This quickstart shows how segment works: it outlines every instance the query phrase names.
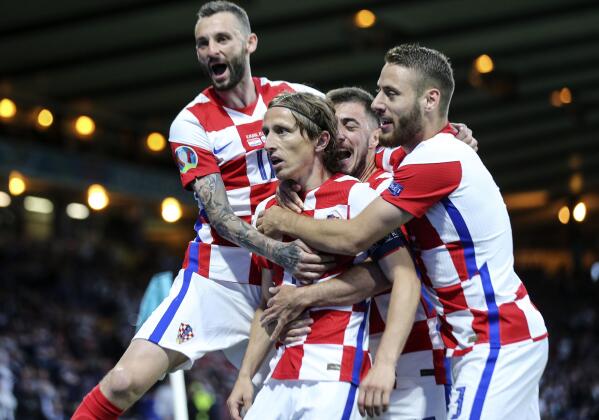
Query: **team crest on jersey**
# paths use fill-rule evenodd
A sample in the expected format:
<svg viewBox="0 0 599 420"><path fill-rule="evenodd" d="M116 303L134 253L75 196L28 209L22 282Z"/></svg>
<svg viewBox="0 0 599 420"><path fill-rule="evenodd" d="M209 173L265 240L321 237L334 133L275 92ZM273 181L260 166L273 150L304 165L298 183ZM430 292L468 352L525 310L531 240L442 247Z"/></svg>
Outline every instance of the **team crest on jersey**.
<svg viewBox="0 0 599 420"><path fill-rule="evenodd" d="M194 335L191 327L189 324L181 323L178 330L177 341L178 344L182 344L184 342L189 340L194 337Z"/></svg>
<svg viewBox="0 0 599 420"><path fill-rule="evenodd" d="M400 184L396 182L392 182L389 186L388 189L393 196L397 196L403 191L404 187Z"/></svg>
<svg viewBox="0 0 599 420"><path fill-rule="evenodd" d="M246 136L246 140L247 142L250 147L256 147L266 143L265 142L265 137L264 135L261 131L259 132L248 134Z"/></svg>
<svg viewBox="0 0 599 420"><path fill-rule="evenodd" d="M179 146L175 151L175 155L178 167L179 167L180 173L185 174L190 170L196 168L198 164L198 157L195 151L191 147L187 146Z"/></svg>

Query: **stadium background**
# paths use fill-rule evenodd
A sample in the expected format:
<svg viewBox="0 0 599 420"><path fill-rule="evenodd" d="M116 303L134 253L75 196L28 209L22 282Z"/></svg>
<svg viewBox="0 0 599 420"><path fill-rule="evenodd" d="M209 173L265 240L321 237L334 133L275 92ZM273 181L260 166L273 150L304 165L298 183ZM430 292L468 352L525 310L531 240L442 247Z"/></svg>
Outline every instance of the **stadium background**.
<svg viewBox="0 0 599 420"><path fill-rule="evenodd" d="M32 1L2 2L0 33L0 418L67 418L81 398L115 362L132 335L140 299L151 275L161 270L177 270L187 241L192 238L195 207L191 194L182 191L168 147L161 149L162 138L151 133L166 135L176 112L209 83L201 74L195 58L193 32L199 1L129 0L61 1L49 3ZM599 261L599 37L599 2L588 0L450 1L256 0L239 2L248 12L260 44L252 59L253 75L306 83L323 90L353 84L373 91L385 50L398 43L413 41L441 50L452 59L457 84L450 119L467 123L480 143L480 154L502 190L512 218L517 269L548 323L550 334L550 360L541 384L541 410L544 419L599 419L599 349L597 316ZM217 353L202 360L187 376L191 418L227 419L223 404L236 373ZM169 388L157 385L126 417L130 418L168 418ZM161 216L176 218L177 210L162 203L169 196L179 201L182 217L169 224ZM85 135L90 120L79 120L79 134L74 127L79 116L91 117L95 130ZM91 184L100 184L106 193L90 191Z"/></svg>

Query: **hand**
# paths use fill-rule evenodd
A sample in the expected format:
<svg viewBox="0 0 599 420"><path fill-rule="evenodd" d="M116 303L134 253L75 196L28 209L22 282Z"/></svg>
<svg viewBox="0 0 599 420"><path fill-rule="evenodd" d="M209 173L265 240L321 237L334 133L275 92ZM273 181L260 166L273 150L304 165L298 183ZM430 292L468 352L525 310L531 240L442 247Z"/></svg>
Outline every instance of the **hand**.
<svg viewBox="0 0 599 420"><path fill-rule="evenodd" d="M309 313L310 312L306 311L297 319L291 322L284 327L279 337L279 341L285 344L291 344L300 341L306 337L311 331L311 327L310 326L314 323L313 319L309 317Z"/></svg>
<svg viewBox="0 0 599 420"><path fill-rule="evenodd" d="M283 286L269 288L269 292L273 295L267 302L267 307L262 314L260 320L262 326L265 327L271 323L275 323L275 327L270 337L273 341L277 339L287 325L300 316L307 306L302 298L304 291L300 288L290 285L281 285Z"/></svg>
<svg viewBox="0 0 599 420"><path fill-rule="evenodd" d="M289 211L282 208L278 206L272 206L264 211L257 219L256 227L258 231L269 237L280 237L282 233L279 229L279 226L283 225L285 216Z"/></svg>
<svg viewBox="0 0 599 420"><path fill-rule="evenodd" d="M229 410L230 415L233 420L242 420L242 418L252 405L254 389L250 376L240 375L237 379L229 397L228 398L226 403Z"/></svg>
<svg viewBox="0 0 599 420"><path fill-rule="evenodd" d="M472 130L468 128L465 124L461 123L451 123L451 125L459 132L456 134L456 138L462 141L471 147L473 150L478 151L478 142L472 135Z"/></svg>
<svg viewBox="0 0 599 420"><path fill-rule="evenodd" d="M375 360L375 364L361 383L359 388L358 405L359 411L362 416L368 415L369 417L379 416L389 408L390 396L395 384L395 365L391 365L382 363L377 363Z"/></svg>
<svg viewBox="0 0 599 420"><path fill-rule="evenodd" d="M310 284L314 281L322 277L323 274L333 269L336 264L334 256L327 254L320 254L313 250L300 240L298 239L285 245L290 248L285 252L280 252L286 256L281 262L275 261L281 265L297 280L303 285Z"/></svg>
<svg viewBox="0 0 599 420"><path fill-rule="evenodd" d="M280 206L284 208L288 209L296 213L301 213L303 209L303 203L298 194L297 193L301 190L301 186L292 180L287 180L280 183L277 189L276 196L277 201Z"/></svg>

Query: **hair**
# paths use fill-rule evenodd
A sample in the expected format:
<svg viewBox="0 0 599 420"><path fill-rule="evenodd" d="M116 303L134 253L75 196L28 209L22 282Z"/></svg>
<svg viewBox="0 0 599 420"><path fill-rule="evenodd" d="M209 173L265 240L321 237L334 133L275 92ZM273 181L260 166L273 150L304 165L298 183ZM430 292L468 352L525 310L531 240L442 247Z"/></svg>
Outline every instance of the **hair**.
<svg viewBox="0 0 599 420"><path fill-rule="evenodd" d="M375 128L378 126L378 117L371 107L374 98L370 93L363 89L358 87L343 87L331 90L326 95L327 99L334 105L336 106L343 103L356 103L362 105L364 108L367 116L371 121Z"/></svg>
<svg viewBox="0 0 599 420"><path fill-rule="evenodd" d="M446 115L448 114L449 106L455 85L452 68L449 59L442 53L436 50L424 47L417 44L403 44L388 50L385 56L385 62L405 67L417 71L421 77L421 81L417 87L418 94L421 95L425 88L432 86L439 89L441 93L440 104L440 111Z"/></svg>
<svg viewBox="0 0 599 420"><path fill-rule="evenodd" d="M245 35L249 35L251 32L250 22L246 11L237 4L227 1L218 0L206 3L200 8L197 14L199 20L206 17L209 17L217 13L226 12L230 13L236 16L241 25L241 29Z"/></svg>
<svg viewBox="0 0 599 420"><path fill-rule="evenodd" d="M333 106L325 99L310 93L304 92L294 92L292 93L283 93L278 95L269 103L268 108L279 107L283 107L290 110L294 118L301 133L306 136L311 140L316 140L325 131L329 133L330 137L329 141L323 153L323 162L326 168L332 172L339 172L340 166L337 157L337 122Z"/></svg>

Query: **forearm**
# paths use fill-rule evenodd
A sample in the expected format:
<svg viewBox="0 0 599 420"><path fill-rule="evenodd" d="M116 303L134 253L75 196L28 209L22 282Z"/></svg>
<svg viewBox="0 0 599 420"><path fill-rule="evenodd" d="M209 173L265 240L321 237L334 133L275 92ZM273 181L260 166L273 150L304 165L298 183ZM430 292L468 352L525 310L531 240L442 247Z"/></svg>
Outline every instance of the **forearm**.
<svg viewBox="0 0 599 420"><path fill-rule="evenodd" d="M351 220L318 220L311 218L301 216L287 211L284 218L280 221L278 228L282 233L295 238L300 238L310 246L321 251L346 255L355 255L367 247L361 239L360 235L352 235L352 232L359 232L350 225L354 222Z"/></svg>
<svg viewBox="0 0 599 420"><path fill-rule="evenodd" d="M247 349L243 359L242 365L239 372L239 376L246 376L251 379L259 369L272 346L269 336L265 329L260 324L260 317L263 311L261 308L256 311L252 322L249 341Z"/></svg>
<svg viewBox="0 0 599 420"><path fill-rule="evenodd" d="M375 362L381 363L394 366L402 353L404 347L413 325L416 310L420 297L420 282L415 274L402 277L395 276L395 280L393 284L388 312L384 332L375 357Z"/></svg>
<svg viewBox="0 0 599 420"><path fill-rule="evenodd" d="M274 240L260 233L249 224L234 214L226 195L226 190L221 177L217 174L211 174L195 180L193 188L200 200L208 216L211 226L217 231L220 236L237 245L245 248L252 252L262 255L277 264L289 269L298 263L300 251L295 246Z"/></svg>
<svg viewBox="0 0 599 420"><path fill-rule="evenodd" d="M320 306L342 306L351 305L362 301L367 298L382 292L390 288L391 284L386 278L376 263L372 262L366 262L352 267L347 271L335 278L316 284L303 287L297 290L301 293L299 298L305 307Z"/></svg>

